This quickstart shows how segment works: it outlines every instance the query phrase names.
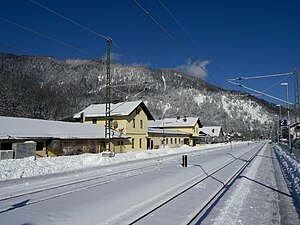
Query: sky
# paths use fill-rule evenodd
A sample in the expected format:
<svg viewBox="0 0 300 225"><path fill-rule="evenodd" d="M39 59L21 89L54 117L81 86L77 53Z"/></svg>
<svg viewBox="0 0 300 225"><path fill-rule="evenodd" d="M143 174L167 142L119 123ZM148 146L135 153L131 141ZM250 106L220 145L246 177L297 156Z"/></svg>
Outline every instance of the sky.
<svg viewBox="0 0 300 225"><path fill-rule="evenodd" d="M76 58L85 59L104 59L106 52L106 37L112 38L112 61L132 65L141 65L153 68L174 68L183 71L189 75L198 77L222 88L245 91L245 89L229 84L225 79L240 77L256 76L291 72L300 67L300 44L299 15L300 1L294 0L230 0L226 1L218 0L205 1L197 0L174 1L170 0L112 0L108 1L87 0L83 1L73 0L2 0L0 10L0 52L10 53L20 55L29 55L50 56L60 59ZM289 84L288 95L290 101L294 102L294 87L293 76L288 77L263 78L240 82L256 90L264 91L270 89L266 93L281 99L286 99L286 88L279 85L282 79ZM265 100L280 103L269 98L264 98Z"/></svg>

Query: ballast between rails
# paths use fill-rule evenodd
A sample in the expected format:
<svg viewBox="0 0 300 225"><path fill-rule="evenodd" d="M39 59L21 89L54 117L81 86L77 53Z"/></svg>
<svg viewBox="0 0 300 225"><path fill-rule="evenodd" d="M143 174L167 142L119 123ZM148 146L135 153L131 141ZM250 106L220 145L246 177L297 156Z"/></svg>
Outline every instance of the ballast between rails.
<svg viewBox="0 0 300 225"><path fill-rule="evenodd" d="M199 217L199 216L203 211L209 207L212 202L216 200L223 192L225 188L232 184L235 180L247 167L252 161L257 154L262 150L267 143L266 143L261 147L251 156L249 160L247 160L243 166L229 179L228 180L222 188L214 195L212 197L198 212L186 225L188 225L197 224L197 220L198 220L202 217Z"/></svg>
<svg viewBox="0 0 300 225"><path fill-rule="evenodd" d="M216 168L206 176L207 177L202 178L193 184L189 186L162 203L137 218L128 224L131 225L138 223L140 221L153 213L169 203L173 200L177 198L191 189L202 182L223 169L237 160L241 160L239 158L247 154L250 150L236 158L217 168ZM247 160L245 162L224 184L224 186L217 191L197 212L186 224L185 222L186 225L195 224L195 219L198 219L198 216L215 200L217 196L218 196L223 192L224 188L228 186L231 182L233 182L238 175L246 168L258 153L266 144L264 144Z"/></svg>
<svg viewBox="0 0 300 225"><path fill-rule="evenodd" d="M30 191L25 193L8 196L0 199L0 203L8 200L12 200L17 198L31 195L45 192L57 189L63 188L74 185L80 184L84 184L88 182L92 182L98 180L120 175L136 171L139 173L135 174L131 174L122 178L118 178L118 180L128 178L139 175L140 173L144 173L163 168L168 166L174 164L174 159L167 163L161 159L170 158L175 158L179 155L182 155L183 153L176 154L165 156L158 158L151 158L140 160L138 162L146 162L150 161L149 165L138 166L134 168L126 169L111 173L102 174L99 176L95 176L84 179L79 180L72 182L64 183L60 185L44 188L37 189L33 191ZM63 191L55 193L45 197L40 197L34 200L33 199L25 204L24 206L26 206L38 203L44 201L60 197L77 192L88 189L107 184L116 181L113 179L108 180L104 180L101 182L97 182L96 184L88 185L71 190ZM0 210L0 213L16 209L8 206L5 206ZM192 151L188 153L194 156L201 155L203 153L195 154L196 151ZM146 171L140 171L144 169L148 169Z"/></svg>
<svg viewBox="0 0 300 225"><path fill-rule="evenodd" d="M156 157L139 160L139 162L155 161L147 165L140 166L126 170L122 170L117 172L102 174L97 176L93 176L88 178L82 179L72 182L65 183L50 187L44 188L40 188L36 190L32 191L29 191L21 194L11 195L0 198L0 202L3 201L16 198L21 197L32 194L34 194L42 192L60 188L70 186L76 184L82 183L99 179L106 177L118 175L125 173L132 172L138 170L147 168L160 165L162 164L161 160L168 158L172 158L183 154L184 153L178 153L170 155L157 157ZM185 154L193 154L198 151L195 150ZM171 162L169 163L164 163L166 164L162 167L165 167L169 165L173 163ZM121 165L124 163L119 163L121 164L116 164L112 166ZM222 148L220 147L216 147L218 148L213 148L215 149ZM199 155L204 153L201 152Z"/></svg>

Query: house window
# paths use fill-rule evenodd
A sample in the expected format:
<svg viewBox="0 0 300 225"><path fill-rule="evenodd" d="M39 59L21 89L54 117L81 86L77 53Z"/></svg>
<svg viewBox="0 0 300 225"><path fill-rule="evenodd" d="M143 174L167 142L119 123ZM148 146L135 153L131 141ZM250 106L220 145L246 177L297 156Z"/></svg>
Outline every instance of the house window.
<svg viewBox="0 0 300 225"><path fill-rule="evenodd" d="M170 142L170 144L173 144L173 139L171 137Z"/></svg>
<svg viewBox="0 0 300 225"><path fill-rule="evenodd" d="M133 119L133 128L135 128L135 119Z"/></svg>
<svg viewBox="0 0 300 225"><path fill-rule="evenodd" d="M5 143L1 143L1 148L0 149L3 150L12 150L12 143L7 143L3 142Z"/></svg>
<svg viewBox="0 0 300 225"><path fill-rule="evenodd" d="M182 143L181 142L180 138L178 138L178 144Z"/></svg>
<svg viewBox="0 0 300 225"><path fill-rule="evenodd" d="M168 138L166 138L166 143L168 146Z"/></svg>
<svg viewBox="0 0 300 225"><path fill-rule="evenodd" d="M123 141L121 141L121 145L123 146Z"/></svg>
<svg viewBox="0 0 300 225"><path fill-rule="evenodd" d="M140 146L138 147L142 148L142 138L140 138L139 143Z"/></svg>
<svg viewBox="0 0 300 225"><path fill-rule="evenodd" d="M97 119L93 119L92 122L93 124L97 124Z"/></svg>
<svg viewBox="0 0 300 225"><path fill-rule="evenodd" d="M177 139L175 137L174 140L175 144L177 144Z"/></svg>
<svg viewBox="0 0 300 225"><path fill-rule="evenodd" d="M36 150L38 151L41 150L39 151L43 150L44 144L44 142L37 142L36 145Z"/></svg>
<svg viewBox="0 0 300 225"><path fill-rule="evenodd" d="M134 139L132 137L132 149L134 149Z"/></svg>
<svg viewBox="0 0 300 225"><path fill-rule="evenodd" d="M140 120L140 126L141 130L143 127L143 122L144 121Z"/></svg>

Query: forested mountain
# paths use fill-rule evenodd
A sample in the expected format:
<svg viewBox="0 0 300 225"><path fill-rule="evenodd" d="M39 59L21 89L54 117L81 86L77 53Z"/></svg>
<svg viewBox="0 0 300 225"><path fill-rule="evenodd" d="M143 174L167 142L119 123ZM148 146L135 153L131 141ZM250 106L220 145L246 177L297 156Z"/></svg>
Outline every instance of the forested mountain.
<svg viewBox="0 0 300 225"><path fill-rule="evenodd" d="M239 131L245 134L251 129L253 133L258 135L264 133L273 125L277 110L274 104L259 99L241 92L231 91L222 89L197 78L187 76L173 69L155 69L111 63L112 89L112 101L137 100L143 100L155 118L183 116L193 116L200 117L202 123L207 126L212 125L221 125L228 131ZM92 103L105 103L105 96L106 62L99 60L82 60L78 59L60 60L50 57L20 56L8 54L0 54L0 115L5 116L25 117L60 120L70 117Z"/></svg>

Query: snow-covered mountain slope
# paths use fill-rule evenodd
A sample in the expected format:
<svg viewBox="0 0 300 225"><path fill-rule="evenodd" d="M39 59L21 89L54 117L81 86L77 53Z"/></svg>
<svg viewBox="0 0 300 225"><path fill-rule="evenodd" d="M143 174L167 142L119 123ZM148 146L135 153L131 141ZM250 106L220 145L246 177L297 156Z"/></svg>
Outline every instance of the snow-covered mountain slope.
<svg viewBox="0 0 300 225"><path fill-rule="evenodd" d="M277 111L275 105L241 92L231 91L222 89L197 78L187 76L173 69L155 69L111 63L112 87L112 99L116 101L133 100L144 100L150 111L155 118L183 116L194 116L199 117L204 125L222 125L226 131L239 131L245 134L252 130L253 134L262 135L273 125ZM105 101L105 89L106 67L105 61L97 60L84 60L76 59L60 60L50 57L18 56L7 54L0 54L0 82L5 85L0 92L0 115L50 119L62 119L70 116L92 103Z"/></svg>

